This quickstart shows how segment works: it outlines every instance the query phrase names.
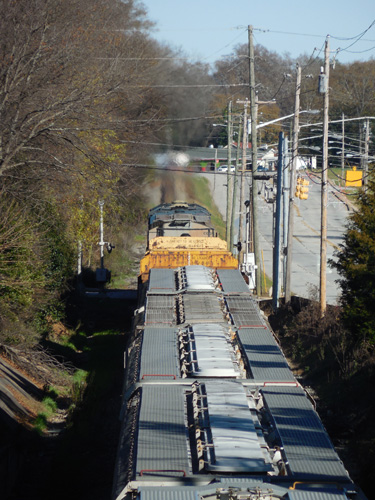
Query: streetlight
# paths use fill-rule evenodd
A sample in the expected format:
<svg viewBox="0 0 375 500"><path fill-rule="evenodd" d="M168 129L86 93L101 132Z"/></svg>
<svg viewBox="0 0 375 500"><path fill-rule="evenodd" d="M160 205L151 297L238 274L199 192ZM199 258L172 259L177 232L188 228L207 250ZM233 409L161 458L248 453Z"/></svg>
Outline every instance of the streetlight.
<svg viewBox="0 0 375 500"><path fill-rule="evenodd" d="M295 113L288 115L269 121L264 123L258 124L256 128L262 128L266 126L295 116ZM320 113L320 110L301 110L300 112L299 110L299 115L304 113L316 115L316 114Z"/></svg>

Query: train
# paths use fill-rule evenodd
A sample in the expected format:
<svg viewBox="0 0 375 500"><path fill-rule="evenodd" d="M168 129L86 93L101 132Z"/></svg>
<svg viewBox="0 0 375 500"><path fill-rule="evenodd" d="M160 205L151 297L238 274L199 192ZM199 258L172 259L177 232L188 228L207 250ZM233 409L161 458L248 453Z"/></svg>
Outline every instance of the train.
<svg viewBox="0 0 375 500"><path fill-rule="evenodd" d="M121 415L121 429L114 476L113 500L347 500L361 500L365 498L360 489L354 484L336 451L316 411L313 400L294 376L275 336L238 268L238 262L215 232L208 210L196 204L176 202L159 205L150 211L146 254L141 260L137 308L134 313L132 333L124 355L125 374Z"/></svg>

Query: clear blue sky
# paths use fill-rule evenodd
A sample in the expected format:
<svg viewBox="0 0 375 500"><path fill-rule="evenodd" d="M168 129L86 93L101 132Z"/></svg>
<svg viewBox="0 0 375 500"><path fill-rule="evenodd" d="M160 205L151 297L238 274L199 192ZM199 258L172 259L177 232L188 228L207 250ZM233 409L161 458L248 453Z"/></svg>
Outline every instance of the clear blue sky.
<svg viewBox="0 0 375 500"><path fill-rule="evenodd" d="M289 53L294 59L304 53L311 55L316 47L315 57L323 46L326 35L330 35L331 60L337 48L346 49L338 53L337 60L344 63L375 58L375 24L365 33L375 20L375 0L289 0L285 1L271 0L141 0L148 12L148 18L156 23L153 35L158 41L167 43L175 49L180 49L193 61L200 60L210 64L224 55L229 55L237 44L247 43L247 25L254 26L254 42L282 55Z"/></svg>

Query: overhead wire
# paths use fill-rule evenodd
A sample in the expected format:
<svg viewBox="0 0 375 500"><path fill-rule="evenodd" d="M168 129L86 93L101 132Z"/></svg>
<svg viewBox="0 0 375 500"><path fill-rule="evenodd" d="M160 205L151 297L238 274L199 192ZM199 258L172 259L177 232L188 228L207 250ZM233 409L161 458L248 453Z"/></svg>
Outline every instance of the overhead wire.
<svg viewBox="0 0 375 500"><path fill-rule="evenodd" d="M363 37L375 24L375 20L373 20L369 27L357 36L352 43L343 49L340 49L342 48L337 49L337 55L339 52L343 52L348 51L348 49L360 41ZM334 38L333 36L332 38Z"/></svg>

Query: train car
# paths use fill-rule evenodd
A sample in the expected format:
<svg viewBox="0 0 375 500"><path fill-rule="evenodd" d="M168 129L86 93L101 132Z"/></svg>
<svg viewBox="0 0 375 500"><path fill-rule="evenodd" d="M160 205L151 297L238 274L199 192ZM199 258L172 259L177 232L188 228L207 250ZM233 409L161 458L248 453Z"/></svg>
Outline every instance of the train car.
<svg viewBox="0 0 375 500"><path fill-rule="evenodd" d="M334 448L314 408L313 402L293 375L279 345L238 269L216 268L200 265L187 265L174 268L151 268L134 317L134 329L125 354L125 374L123 404L121 414L122 427L117 458L113 495L113 500L215 500L245 500L256 499L315 500L364 499L363 495L352 481Z"/></svg>
<svg viewBox="0 0 375 500"><path fill-rule="evenodd" d="M228 250L226 242L220 239L211 224L211 216L207 210L199 205L176 201L170 204L162 204L150 210L146 253L140 264L140 278L143 282L147 281L150 269L157 268L175 268L181 266L202 264L211 267L218 267L230 269L238 268L238 262Z"/></svg>
<svg viewBox="0 0 375 500"><path fill-rule="evenodd" d="M212 237L216 236L216 232L211 223L211 215L208 210L198 204L179 201L161 204L150 210L148 220L148 245L151 238L163 236L168 237L168 236L177 237L181 236L196 237Z"/></svg>

